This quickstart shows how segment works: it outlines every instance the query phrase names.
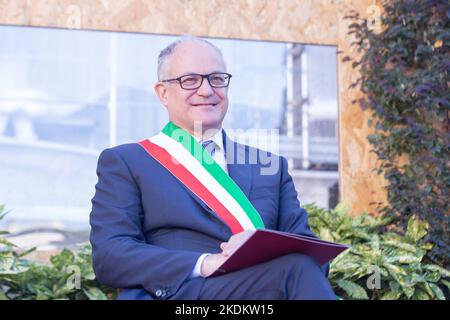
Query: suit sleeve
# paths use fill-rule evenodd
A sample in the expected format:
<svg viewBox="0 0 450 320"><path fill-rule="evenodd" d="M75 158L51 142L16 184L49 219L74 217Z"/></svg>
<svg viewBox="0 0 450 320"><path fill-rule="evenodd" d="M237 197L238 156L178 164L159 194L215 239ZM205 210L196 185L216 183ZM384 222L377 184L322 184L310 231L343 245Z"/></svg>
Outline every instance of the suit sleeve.
<svg viewBox="0 0 450 320"><path fill-rule="evenodd" d="M166 298L175 293L184 281L188 279L201 253L186 251L171 250L146 243L142 228L142 224L144 213L142 208L140 191L127 165L115 149L106 149L99 157L97 169L98 181L92 203L92 210L90 216L91 232L90 237L93 253L93 267L98 280L105 285L116 288L142 287L153 295L158 291L159 296Z"/></svg>
<svg viewBox="0 0 450 320"><path fill-rule="evenodd" d="M280 168L281 174L280 181L279 210L278 229L281 231L315 237L308 224L308 218L306 210L301 207L295 187L292 178L288 172L288 166L287 161L284 157L280 157ZM322 266L322 268L327 276L329 272L329 264L328 263Z"/></svg>

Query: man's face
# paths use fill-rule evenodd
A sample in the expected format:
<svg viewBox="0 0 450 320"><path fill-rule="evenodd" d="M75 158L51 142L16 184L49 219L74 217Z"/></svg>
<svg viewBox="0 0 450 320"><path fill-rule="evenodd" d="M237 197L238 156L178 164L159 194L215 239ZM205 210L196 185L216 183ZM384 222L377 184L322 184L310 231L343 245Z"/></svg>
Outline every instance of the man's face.
<svg viewBox="0 0 450 320"><path fill-rule="evenodd" d="M201 123L202 131L214 128L220 128L228 107L228 88L212 88L205 77L200 88L187 90L181 88L178 81L164 82L158 82L155 86L155 90L162 104L167 107L169 114L169 119L177 125L191 133L194 133L194 125L197 126ZM169 57L168 66L164 75L164 79L171 79L193 73L206 75L215 72L226 72L225 64L219 52L207 44L199 41L191 41L181 43L176 47L171 57Z"/></svg>

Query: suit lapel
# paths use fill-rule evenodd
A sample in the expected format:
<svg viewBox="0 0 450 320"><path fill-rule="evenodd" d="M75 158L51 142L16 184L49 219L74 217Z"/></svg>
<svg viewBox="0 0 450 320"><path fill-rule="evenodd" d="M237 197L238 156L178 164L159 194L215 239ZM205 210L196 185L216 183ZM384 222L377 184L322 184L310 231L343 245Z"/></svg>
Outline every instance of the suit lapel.
<svg viewBox="0 0 450 320"><path fill-rule="evenodd" d="M227 166L228 171L229 175L240 188L247 197L248 199L250 192L252 180L252 167L248 160L248 153L244 146L233 141L226 135L225 131L223 131L224 147L226 156Z"/></svg>

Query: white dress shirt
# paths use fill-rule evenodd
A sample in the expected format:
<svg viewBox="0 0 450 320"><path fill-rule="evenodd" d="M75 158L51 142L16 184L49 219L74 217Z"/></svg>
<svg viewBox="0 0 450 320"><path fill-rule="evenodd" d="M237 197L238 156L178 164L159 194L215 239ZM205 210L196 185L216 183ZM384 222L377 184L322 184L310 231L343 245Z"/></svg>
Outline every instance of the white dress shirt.
<svg viewBox="0 0 450 320"><path fill-rule="evenodd" d="M221 129L215 133L212 137L211 137L206 140L212 140L214 144L214 152L212 157L216 163L218 163L227 174L228 174L227 166L226 162L225 153L223 142L223 134ZM199 257L193 270L189 278L189 279L202 276L201 271L201 266L204 260L211 253L204 253ZM194 136L197 142L201 143L202 141L198 138Z"/></svg>

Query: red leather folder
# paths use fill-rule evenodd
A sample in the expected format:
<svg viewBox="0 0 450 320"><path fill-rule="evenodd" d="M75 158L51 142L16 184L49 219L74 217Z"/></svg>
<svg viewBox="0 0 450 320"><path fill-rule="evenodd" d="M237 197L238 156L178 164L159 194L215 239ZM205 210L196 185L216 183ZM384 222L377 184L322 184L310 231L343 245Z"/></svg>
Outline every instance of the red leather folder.
<svg viewBox="0 0 450 320"><path fill-rule="evenodd" d="M227 259L210 277L218 276L233 271L248 267L260 263L268 261L277 257L292 253L300 253L308 255L315 259L319 265L323 265L333 259L342 252L350 247L346 245L330 242L306 236L271 230L262 230L258 229L233 253Z"/></svg>

